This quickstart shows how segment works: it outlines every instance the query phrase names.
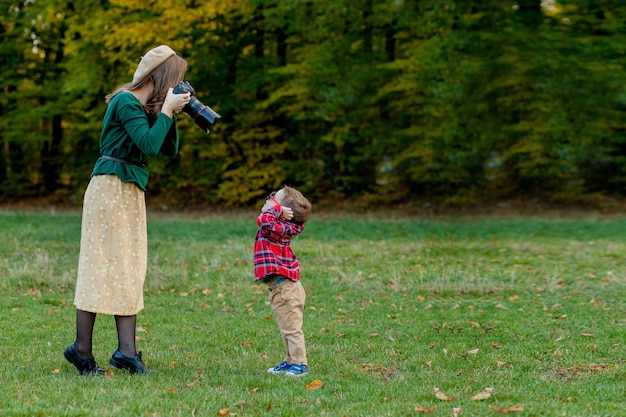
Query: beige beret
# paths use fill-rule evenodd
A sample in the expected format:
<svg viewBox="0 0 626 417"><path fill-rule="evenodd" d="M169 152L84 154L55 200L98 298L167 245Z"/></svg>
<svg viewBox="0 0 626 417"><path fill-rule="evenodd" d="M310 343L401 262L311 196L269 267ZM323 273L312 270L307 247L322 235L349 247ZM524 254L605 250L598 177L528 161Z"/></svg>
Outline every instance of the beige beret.
<svg viewBox="0 0 626 417"><path fill-rule="evenodd" d="M135 83L141 80L151 73L151 72L168 58L176 53L167 45L161 45L154 48L147 52L142 58L134 74L132 82Z"/></svg>

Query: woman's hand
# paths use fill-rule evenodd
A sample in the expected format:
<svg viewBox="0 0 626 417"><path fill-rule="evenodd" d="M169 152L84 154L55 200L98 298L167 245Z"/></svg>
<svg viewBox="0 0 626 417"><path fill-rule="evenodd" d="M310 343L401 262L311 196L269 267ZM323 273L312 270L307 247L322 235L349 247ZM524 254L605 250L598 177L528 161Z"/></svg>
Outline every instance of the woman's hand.
<svg viewBox="0 0 626 417"><path fill-rule="evenodd" d="M189 103L191 95L189 92L181 94L177 94L173 93L173 88L169 88L162 107L161 112L172 118L174 113L178 113Z"/></svg>

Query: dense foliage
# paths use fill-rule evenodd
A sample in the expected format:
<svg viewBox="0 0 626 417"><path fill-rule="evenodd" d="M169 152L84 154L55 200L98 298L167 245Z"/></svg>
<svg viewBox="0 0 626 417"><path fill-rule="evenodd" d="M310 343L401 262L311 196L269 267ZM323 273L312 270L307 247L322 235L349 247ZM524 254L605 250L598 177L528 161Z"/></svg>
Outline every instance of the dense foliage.
<svg viewBox="0 0 626 417"><path fill-rule="evenodd" d="M176 159L151 158L149 190L183 204L209 202L241 207L256 202L269 190L288 182L314 197L360 198L366 201L437 201L459 205L517 197L549 199L559 201L600 201L605 196L623 196L626 182L626 4L616 0L517 1L387 0L233 0L225 1L45 0L1 1L0 191L4 196L81 195L98 152L99 129L105 106L103 96L130 79L141 54L162 42L170 45L189 62L187 78L195 87L197 98L215 108L224 117L207 136L185 115L179 116L182 150Z"/></svg>

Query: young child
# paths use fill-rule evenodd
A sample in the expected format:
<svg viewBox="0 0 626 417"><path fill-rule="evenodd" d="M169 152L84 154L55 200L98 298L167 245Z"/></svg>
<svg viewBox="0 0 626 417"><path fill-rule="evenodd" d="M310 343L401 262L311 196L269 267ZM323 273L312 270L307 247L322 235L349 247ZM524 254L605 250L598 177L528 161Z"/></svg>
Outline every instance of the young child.
<svg viewBox="0 0 626 417"><path fill-rule="evenodd" d="M279 190L271 193L268 197L257 219L258 230L255 241L254 252L254 264L255 282L262 282L268 286L270 303L286 349L286 354L282 362L266 372L274 374L284 373L290 376L301 376L308 372L304 335L302 330L303 318L303 309L306 297L304 289L299 280L300 270L298 260L290 246L292 236L300 234L304 229L303 224L310 218L311 204L300 192L293 188L285 186Z"/></svg>

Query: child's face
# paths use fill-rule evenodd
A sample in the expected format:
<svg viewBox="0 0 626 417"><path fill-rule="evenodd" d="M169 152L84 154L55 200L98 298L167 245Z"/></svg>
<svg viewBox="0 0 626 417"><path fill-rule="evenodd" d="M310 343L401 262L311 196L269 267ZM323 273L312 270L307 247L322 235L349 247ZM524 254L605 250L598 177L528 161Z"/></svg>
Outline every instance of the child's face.
<svg viewBox="0 0 626 417"><path fill-rule="evenodd" d="M277 205L281 205L282 207L284 200L284 189L281 189L277 191L270 194L267 198L262 208L262 212L268 209Z"/></svg>

